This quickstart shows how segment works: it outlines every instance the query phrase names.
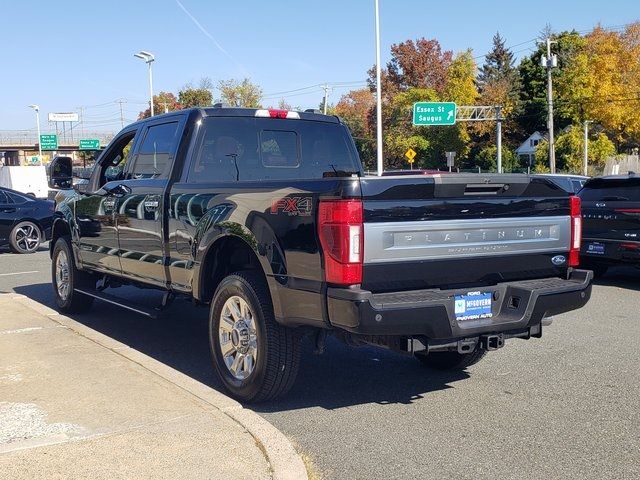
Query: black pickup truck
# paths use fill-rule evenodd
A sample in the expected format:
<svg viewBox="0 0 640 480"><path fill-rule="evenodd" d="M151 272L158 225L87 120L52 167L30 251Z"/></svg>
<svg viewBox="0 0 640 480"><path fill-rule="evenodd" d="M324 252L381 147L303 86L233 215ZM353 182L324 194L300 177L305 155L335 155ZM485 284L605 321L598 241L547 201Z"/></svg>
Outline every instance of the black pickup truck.
<svg viewBox="0 0 640 480"><path fill-rule="evenodd" d="M545 317L582 307L590 298L592 273L577 268L580 244L580 201L546 179L517 175L365 176L349 131L338 118L310 112L216 107L180 111L140 121L121 130L101 155L89 181L58 201L51 245L53 288L61 312L85 311L96 297L148 315L148 307L130 304L107 292L123 283L165 290L165 303L175 295L186 295L199 304L210 305L209 341L216 371L231 394L244 401L264 401L288 391L297 375L301 334L311 334L319 351L330 333L352 345L374 345L412 354L430 367L460 369L479 361L486 351L502 347L506 339L540 337Z"/></svg>
<svg viewBox="0 0 640 480"><path fill-rule="evenodd" d="M586 182L579 194L583 207L584 239L581 250L581 262L594 272L597 277L604 275L610 266L625 265L640 267L640 176L632 172L625 175L615 175L594 178Z"/></svg>

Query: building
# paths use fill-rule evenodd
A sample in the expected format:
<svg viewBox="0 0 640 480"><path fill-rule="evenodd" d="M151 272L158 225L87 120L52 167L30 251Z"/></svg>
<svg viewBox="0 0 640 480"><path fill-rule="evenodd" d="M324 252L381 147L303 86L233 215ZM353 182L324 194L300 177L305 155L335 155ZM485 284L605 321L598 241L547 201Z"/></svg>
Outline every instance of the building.
<svg viewBox="0 0 640 480"><path fill-rule="evenodd" d="M536 148L541 141L547 139L546 133L542 134L536 131L528 137L516 150L516 154L521 162L519 163L525 164L531 166L535 163L535 152Z"/></svg>

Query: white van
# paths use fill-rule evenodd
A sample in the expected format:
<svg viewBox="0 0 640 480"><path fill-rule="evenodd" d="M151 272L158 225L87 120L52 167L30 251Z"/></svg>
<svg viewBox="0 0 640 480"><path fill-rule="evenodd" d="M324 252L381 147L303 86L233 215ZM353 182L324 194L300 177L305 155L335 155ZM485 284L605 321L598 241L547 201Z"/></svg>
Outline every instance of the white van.
<svg viewBox="0 0 640 480"><path fill-rule="evenodd" d="M49 190L46 170L45 166L0 166L0 187L5 187L29 195L39 198L47 198Z"/></svg>

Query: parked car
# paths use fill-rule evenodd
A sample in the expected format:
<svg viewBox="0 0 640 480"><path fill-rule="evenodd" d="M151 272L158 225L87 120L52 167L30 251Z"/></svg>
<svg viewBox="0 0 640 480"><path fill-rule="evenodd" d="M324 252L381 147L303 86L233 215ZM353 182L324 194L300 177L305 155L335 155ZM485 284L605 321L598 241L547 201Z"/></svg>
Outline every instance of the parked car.
<svg viewBox="0 0 640 480"><path fill-rule="evenodd" d="M32 253L37 251L40 244L50 238L54 209L54 201L40 199L9 189L0 187L0 245L8 245L14 253Z"/></svg>
<svg viewBox="0 0 640 480"><path fill-rule="evenodd" d="M578 193L581 190L585 183L590 177L586 176L579 175L561 174L534 174L536 177L547 178L562 188L569 193L574 194Z"/></svg>
<svg viewBox="0 0 640 480"><path fill-rule="evenodd" d="M604 275L609 267L624 264L640 266L640 177L633 173L626 175L608 176L591 179L587 182L579 194L583 204L583 242L581 250L582 263L593 270L597 276Z"/></svg>
<svg viewBox="0 0 640 480"><path fill-rule="evenodd" d="M577 268L580 240L580 201L547 179L518 175L441 175L365 176L348 128L337 117L283 110L215 108L183 110L142 120L123 129L101 155L89 181L58 202L52 240L52 282L58 308L64 312L87 310L97 298L152 317L156 311L104 291L126 283L165 291L163 306L177 293L209 307L209 340L214 365L223 385L237 399L256 402L273 399L292 387L299 367L301 334L311 334L320 352L329 333L351 345L373 345L412 355L432 369L463 369L481 360L487 351L500 349L509 338L540 338L547 317L581 307L590 299L592 272Z"/></svg>

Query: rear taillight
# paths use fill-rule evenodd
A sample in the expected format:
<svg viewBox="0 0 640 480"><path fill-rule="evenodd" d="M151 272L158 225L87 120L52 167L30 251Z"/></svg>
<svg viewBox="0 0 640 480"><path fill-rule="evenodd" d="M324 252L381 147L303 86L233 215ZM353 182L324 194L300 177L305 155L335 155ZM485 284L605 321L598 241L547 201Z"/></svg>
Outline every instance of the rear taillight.
<svg viewBox="0 0 640 480"><path fill-rule="evenodd" d="M579 258L581 242L582 230L581 201L579 197L575 196L570 196L570 203L571 227L571 242L569 256L569 266L576 267L579 265Z"/></svg>
<svg viewBox="0 0 640 480"><path fill-rule="evenodd" d="M614 210L616 211L614 212L621 213L636 214L640 214L640 209L634 208L619 208Z"/></svg>
<svg viewBox="0 0 640 480"><path fill-rule="evenodd" d="M325 270L325 278L328 283L343 285L358 284L362 282L363 242L363 208L361 200L334 200L324 201L319 202L318 221L318 231L320 242L324 256Z"/></svg>

